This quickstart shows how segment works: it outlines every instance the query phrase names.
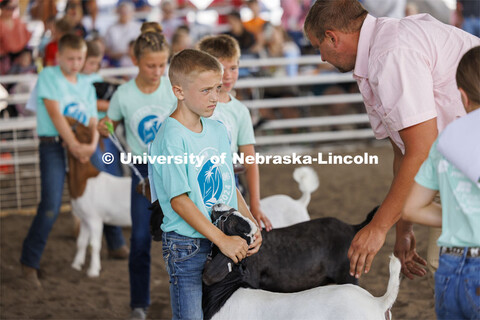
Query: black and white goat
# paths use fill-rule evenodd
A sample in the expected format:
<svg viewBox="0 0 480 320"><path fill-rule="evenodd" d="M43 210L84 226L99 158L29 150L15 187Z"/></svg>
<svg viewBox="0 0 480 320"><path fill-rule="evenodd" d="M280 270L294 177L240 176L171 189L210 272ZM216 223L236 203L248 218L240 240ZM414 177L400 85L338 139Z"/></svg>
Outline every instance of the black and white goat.
<svg viewBox="0 0 480 320"><path fill-rule="evenodd" d="M286 228L274 229L269 232L262 231L263 242L259 252L243 260L240 264L236 265L229 259L214 248L211 259L206 264L203 276L204 288L204 312L207 319L212 317L232 294L240 287L245 287L285 293L296 292L328 284L357 284L357 279L349 275L349 263L347 252L354 235L370 221L375 213L377 207L368 214L367 220L358 225L350 225L334 218L322 218L304 222ZM218 204L212 207L212 221L224 221L221 228L225 234L234 235L247 235L250 231L243 217L236 215L228 214L235 210L223 204ZM236 231L241 225L241 232ZM247 242L249 237L244 236Z"/></svg>

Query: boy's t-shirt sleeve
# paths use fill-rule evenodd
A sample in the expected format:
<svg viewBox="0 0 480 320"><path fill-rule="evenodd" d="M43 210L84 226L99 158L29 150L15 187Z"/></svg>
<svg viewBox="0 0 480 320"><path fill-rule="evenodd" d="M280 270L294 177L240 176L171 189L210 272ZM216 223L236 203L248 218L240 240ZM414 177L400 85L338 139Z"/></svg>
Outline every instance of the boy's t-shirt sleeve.
<svg viewBox="0 0 480 320"><path fill-rule="evenodd" d="M169 202L175 197L186 193L190 193L191 189L189 184L187 172L187 164L183 163L178 164L171 160L171 163L159 164L158 163L154 164L154 168L161 178L160 180ZM182 148L166 144L157 155L172 156L179 156L182 160L185 152ZM155 187L158 191L160 188Z"/></svg>
<svg viewBox="0 0 480 320"><path fill-rule="evenodd" d="M422 186L429 189L434 190L439 190L438 174L437 173L438 161L436 161L437 157L436 153L438 153L436 147L438 139L432 146L428 157L421 166L416 176L415 177L415 181Z"/></svg>
<svg viewBox="0 0 480 320"><path fill-rule="evenodd" d="M121 108L121 103L120 101L121 99L119 91L121 90L116 90L111 99L107 113L107 116L111 119L115 121L119 121L122 120L123 116Z"/></svg>
<svg viewBox="0 0 480 320"><path fill-rule="evenodd" d="M255 144L255 138L254 133L253 126L250 114L246 106L242 105L243 108L239 108L240 112L239 111L238 125L238 130L237 145L240 146L246 145Z"/></svg>
<svg viewBox="0 0 480 320"><path fill-rule="evenodd" d="M56 79L52 68L47 68L40 73L37 83L37 95L38 99L46 99L59 101L60 99L58 92L58 88Z"/></svg>

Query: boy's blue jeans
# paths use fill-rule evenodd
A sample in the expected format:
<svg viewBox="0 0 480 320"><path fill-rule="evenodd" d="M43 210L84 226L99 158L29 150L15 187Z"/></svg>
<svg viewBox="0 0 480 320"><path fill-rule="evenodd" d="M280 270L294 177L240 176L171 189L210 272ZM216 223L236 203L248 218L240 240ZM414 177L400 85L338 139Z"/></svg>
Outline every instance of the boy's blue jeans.
<svg viewBox="0 0 480 320"><path fill-rule="evenodd" d="M136 187L140 181L132 171L131 200L131 214L132 222L131 239L129 261L129 266L130 288L131 300L130 304L131 308L147 308L150 304L150 269L151 257L150 253L151 247L150 222L151 211L149 209L151 203L142 195L136 192ZM141 165L135 165L143 177L148 177L148 167L145 163Z"/></svg>
<svg viewBox="0 0 480 320"><path fill-rule="evenodd" d="M438 319L480 319L480 257L470 258L466 258L466 251L463 256L459 256L448 254L440 254L439 267L435 274L435 308Z"/></svg>
<svg viewBox="0 0 480 320"><path fill-rule="evenodd" d="M202 300L202 274L207 257L211 250L211 242L207 239L185 237L174 232L164 232L162 236L162 241L163 255L166 265L167 271L170 277L170 288L172 315L172 319L203 319Z"/></svg>
<svg viewBox="0 0 480 320"><path fill-rule="evenodd" d="M40 269L40 260L47 241L48 236L58 216L62 200L63 188L64 187L66 163L65 158L65 151L60 142L40 142L39 148L41 183L41 200L35 216L28 233L24 241L20 260L22 264L36 269ZM125 244L120 227L105 226L104 230L107 240L107 244L110 249L116 249Z"/></svg>

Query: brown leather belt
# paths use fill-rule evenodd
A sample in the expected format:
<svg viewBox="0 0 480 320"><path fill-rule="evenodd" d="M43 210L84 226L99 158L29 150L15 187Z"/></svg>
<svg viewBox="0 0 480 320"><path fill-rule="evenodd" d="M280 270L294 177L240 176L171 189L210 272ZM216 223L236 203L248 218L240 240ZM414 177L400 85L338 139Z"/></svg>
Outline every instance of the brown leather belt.
<svg viewBox="0 0 480 320"><path fill-rule="evenodd" d="M457 247L440 247L440 255L443 254L449 254L453 255L462 256L464 255L465 249L467 249L467 253L466 256L471 258L478 257L480 256L480 248L478 247L465 248Z"/></svg>
<svg viewBox="0 0 480 320"><path fill-rule="evenodd" d="M58 143L62 141L60 137L61 136L40 136L38 137L40 142L49 143Z"/></svg>

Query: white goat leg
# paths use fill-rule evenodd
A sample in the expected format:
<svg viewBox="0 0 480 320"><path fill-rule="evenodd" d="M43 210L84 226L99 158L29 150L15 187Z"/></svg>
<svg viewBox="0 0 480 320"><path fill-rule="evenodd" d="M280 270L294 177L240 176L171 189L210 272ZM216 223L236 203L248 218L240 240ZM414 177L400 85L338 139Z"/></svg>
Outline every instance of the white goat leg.
<svg viewBox="0 0 480 320"><path fill-rule="evenodd" d="M96 220L91 222L92 231L91 242L90 241L91 247L91 260L89 269L87 271L87 275L90 277L99 277L101 268L100 255L102 241L103 227L103 222L99 219L94 219Z"/></svg>
<svg viewBox="0 0 480 320"><path fill-rule="evenodd" d="M79 271L81 271L82 267L84 264L88 245L90 236L90 231L88 225L83 221L81 221L80 230L77 240L77 251L73 262L71 266L75 269Z"/></svg>

